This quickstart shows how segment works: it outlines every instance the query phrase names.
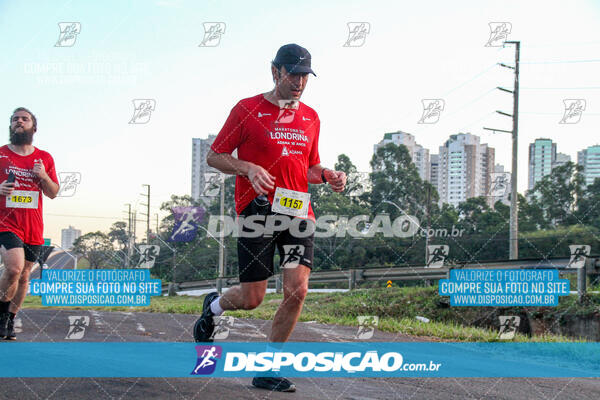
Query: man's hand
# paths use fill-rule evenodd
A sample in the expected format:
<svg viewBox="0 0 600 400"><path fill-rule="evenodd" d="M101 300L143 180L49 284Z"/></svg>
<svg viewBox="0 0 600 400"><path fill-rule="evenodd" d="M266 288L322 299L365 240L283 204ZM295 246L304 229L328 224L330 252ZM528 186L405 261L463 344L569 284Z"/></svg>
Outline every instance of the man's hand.
<svg viewBox="0 0 600 400"><path fill-rule="evenodd" d="M9 196L12 192L14 189L15 183L13 182L10 183L5 180L5 181L0 184L0 195Z"/></svg>
<svg viewBox="0 0 600 400"><path fill-rule="evenodd" d="M42 180L46 180L49 178L48 174L47 174L42 160L38 160L34 162L33 172L36 176Z"/></svg>
<svg viewBox="0 0 600 400"><path fill-rule="evenodd" d="M260 195L267 195L269 191L271 191L274 189L275 177L268 173L265 169L260 166L252 164L248 168L248 173L247 175L254 190Z"/></svg>
<svg viewBox="0 0 600 400"><path fill-rule="evenodd" d="M328 169L324 169L324 174L325 178L331 187L334 192L340 192L344 190L347 179L346 174L342 171L336 171Z"/></svg>

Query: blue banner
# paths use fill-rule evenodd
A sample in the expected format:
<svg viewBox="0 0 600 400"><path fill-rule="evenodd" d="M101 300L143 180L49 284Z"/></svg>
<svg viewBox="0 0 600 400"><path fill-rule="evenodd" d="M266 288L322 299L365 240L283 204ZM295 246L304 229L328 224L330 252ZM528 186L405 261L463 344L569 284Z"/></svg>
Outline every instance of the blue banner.
<svg viewBox="0 0 600 400"><path fill-rule="evenodd" d="M149 269L95 269L93 270L46 270L42 279L31 279L29 286L31 296L42 296L42 305L47 306L146 306L150 305L151 296L161 296L161 281L157 279L151 279Z"/></svg>
<svg viewBox="0 0 600 400"><path fill-rule="evenodd" d="M443 279L439 280L438 295L443 296L450 296L450 305L455 306L554 306L558 305L559 296L569 296L570 284L569 279L560 279L558 270L542 269L451 269L449 279Z"/></svg>
<svg viewBox="0 0 600 400"><path fill-rule="evenodd" d="M290 342L277 349L270 347L271 343L223 342L198 344L194 343L125 343L55 342L51 343L13 343L1 346L2 359L10 359L11 363L0 363L0 376L7 377L241 377L266 376L276 374L287 377L600 377L600 343L444 343L402 342Z"/></svg>

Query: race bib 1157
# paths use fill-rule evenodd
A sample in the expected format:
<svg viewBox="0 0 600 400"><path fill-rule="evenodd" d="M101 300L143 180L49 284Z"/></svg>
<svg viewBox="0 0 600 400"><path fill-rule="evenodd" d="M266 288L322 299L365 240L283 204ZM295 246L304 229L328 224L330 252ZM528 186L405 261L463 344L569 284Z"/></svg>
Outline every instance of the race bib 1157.
<svg viewBox="0 0 600 400"><path fill-rule="evenodd" d="M272 206L272 211L275 212L296 217L306 218L308 214L308 209L310 202L310 194L306 193L278 187L276 190Z"/></svg>

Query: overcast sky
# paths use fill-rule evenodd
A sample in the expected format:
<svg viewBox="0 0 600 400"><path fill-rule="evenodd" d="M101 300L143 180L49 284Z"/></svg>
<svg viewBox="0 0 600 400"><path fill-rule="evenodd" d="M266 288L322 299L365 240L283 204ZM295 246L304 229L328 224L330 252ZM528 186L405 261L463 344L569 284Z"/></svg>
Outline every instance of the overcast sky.
<svg viewBox="0 0 600 400"><path fill-rule="evenodd" d="M172 194L191 194L191 139L217 133L234 104L240 99L272 89L269 65L280 45L294 41L310 50L317 78L311 76L302 100L318 112L321 120L320 152L323 165L332 167L338 155L345 152L361 170L368 171L373 146L387 132L401 130L415 134L417 142L435 153L451 133L471 132L496 149L496 161L510 170L510 136L483 131L483 126L510 130L511 120L495 113L495 109L512 113L512 95L493 89L498 86L513 89L513 73L495 63L514 64L514 47L485 47L490 37L489 22L510 22L509 40L521 40L521 86L519 132L519 191L527 189L527 145L537 137L549 137L558 143L558 151L569 154L575 162L577 150L599 143L600 101L600 29L600 2L596 1L427 1L340 1L264 2L222 1L14 1L0 0L0 71L3 77L0 107L7 121L14 107L27 106L38 116L39 126L33 144L53 154L59 172L80 172L82 179L74 196L45 201L45 235L60 245L60 230L71 224L84 232L107 229L114 221L126 218L125 203L133 203L142 212L142 184L152 185L151 214ZM584 99L587 105L578 124L561 124L564 99ZM444 99L445 107L436 124L417 124L422 115L422 99ZM134 99L152 99L157 103L147 123L131 124ZM59 22L77 22L81 28L71 46L55 46L59 38ZM225 30L217 46L202 46L205 22L222 22ZM346 48L350 22L364 22L369 30L361 47L359 39Z"/></svg>

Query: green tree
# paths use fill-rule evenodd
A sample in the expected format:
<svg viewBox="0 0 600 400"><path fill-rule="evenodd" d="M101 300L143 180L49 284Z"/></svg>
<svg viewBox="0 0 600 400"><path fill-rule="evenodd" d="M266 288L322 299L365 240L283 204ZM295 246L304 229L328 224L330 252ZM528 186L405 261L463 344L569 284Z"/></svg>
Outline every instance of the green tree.
<svg viewBox="0 0 600 400"><path fill-rule="evenodd" d="M407 149L404 145L396 146L393 142L384 146L378 148L370 163L373 170L371 174L372 189L368 199L373 213L387 212L394 219L398 216L406 214L416 216L421 222L426 212L429 192L429 200L432 204L437 203L439 197L434 187L428 182L424 182L420 177Z"/></svg>
<svg viewBox="0 0 600 400"><path fill-rule="evenodd" d="M126 229L128 225L122 221L116 221L111 227L108 236L112 243L116 242L120 249L124 249L128 242L128 233Z"/></svg>
<svg viewBox="0 0 600 400"><path fill-rule="evenodd" d="M482 196L478 197L469 198L465 201L460 203L458 206L458 212L460 220L459 225L462 229L465 229L467 234L480 233L483 231L481 224L482 216L489 212L489 207L486 198Z"/></svg>
<svg viewBox="0 0 600 400"><path fill-rule="evenodd" d="M600 178L596 178L593 183L587 186L583 192L578 202L578 208L575 214L579 222L591 226L600 227Z"/></svg>
<svg viewBox="0 0 600 400"><path fill-rule="evenodd" d="M520 232L531 232L542 229L550 229L550 221L545 218L544 211L539 202L534 199L528 201L526 197L520 194L518 196L518 207L519 229Z"/></svg>
<svg viewBox="0 0 600 400"><path fill-rule="evenodd" d="M583 167L570 162L564 165L554 168L551 173L545 176L535 184L534 188L529 193L533 204L540 207L543 211L544 217L550 222L552 227L576 224L578 221L574 214L577 204L578 199L582 198L584 183L584 178L581 172Z"/></svg>
<svg viewBox="0 0 600 400"><path fill-rule="evenodd" d="M116 255L111 240L108 235L99 231L87 233L76 239L73 245L73 252L84 257L89 261L91 269L97 269L100 267L107 267L119 265L120 261Z"/></svg>

